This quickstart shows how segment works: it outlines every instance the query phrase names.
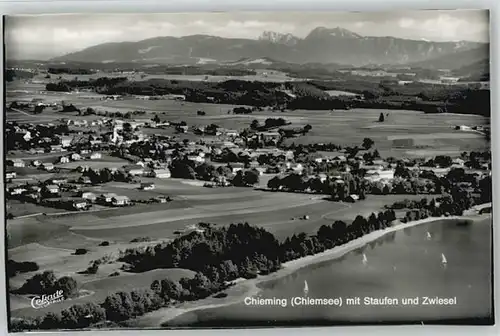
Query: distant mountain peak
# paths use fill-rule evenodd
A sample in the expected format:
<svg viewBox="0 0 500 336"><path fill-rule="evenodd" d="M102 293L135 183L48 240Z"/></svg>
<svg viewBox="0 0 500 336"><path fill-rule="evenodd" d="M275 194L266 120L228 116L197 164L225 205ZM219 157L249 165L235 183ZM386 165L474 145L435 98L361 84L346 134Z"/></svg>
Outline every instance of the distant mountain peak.
<svg viewBox="0 0 500 336"><path fill-rule="evenodd" d="M268 41L273 43L286 45L288 46L292 46L297 44L297 43L300 39L297 37L289 33L282 33L270 31L264 31L259 37L260 42L261 41Z"/></svg>
<svg viewBox="0 0 500 336"><path fill-rule="evenodd" d="M111 60L118 62L140 62L160 64L193 64L225 62L242 59L241 64L256 67L263 67L281 62L298 63L319 63L328 64L333 63L354 65L379 64L400 64L421 62L483 46L485 44L462 41L456 42L428 42L389 37L365 37L340 27L333 28L317 27L311 31L307 37L302 39L291 34L266 31L258 39L230 38L202 35L195 35L180 37L158 37L135 42L107 43L90 47L83 50L55 58L54 61L101 62Z"/></svg>
<svg viewBox="0 0 500 336"><path fill-rule="evenodd" d="M306 38L306 39L317 38L323 38L333 36L331 37L348 38L362 38L362 36L344 28L339 27L331 28L321 27L317 27L310 32Z"/></svg>

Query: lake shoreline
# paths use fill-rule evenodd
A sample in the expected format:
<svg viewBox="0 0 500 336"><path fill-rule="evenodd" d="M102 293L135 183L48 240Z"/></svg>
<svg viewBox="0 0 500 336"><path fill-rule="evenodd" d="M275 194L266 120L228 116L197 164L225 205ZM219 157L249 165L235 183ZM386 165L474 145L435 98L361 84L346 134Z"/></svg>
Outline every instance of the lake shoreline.
<svg viewBox="0 0 500 336"><path fill-rule="evenodd" d="M469 210L462 216L436 217L430 217L423 219L406 223L402 223L398 221L395 225L381 230L374 231L361 237L344 244L314 255L310 255L283 263L282 268L277 271L270 274L251 279L240 279L233 281L234 285L224 291L229 295L223 299L219 299L211 297L193 302L182 303L177 307L167 307L147 314L130 322L134 327L139 326L142 328L152 328L162 326L184 314L209 309L217 308L239 303L247 297L255 296L261 291L261 287L267 283L289 275L301 269L323 262L340 258L346 254L364 246L369 243L390 233L402 230L424 224L444 220L478 220L486 218L491 215L490 213L484 214L478 214L478 210L492 205L489 203L476 206ZM153 322L154 325L145 325L144 321Z"/></svg>

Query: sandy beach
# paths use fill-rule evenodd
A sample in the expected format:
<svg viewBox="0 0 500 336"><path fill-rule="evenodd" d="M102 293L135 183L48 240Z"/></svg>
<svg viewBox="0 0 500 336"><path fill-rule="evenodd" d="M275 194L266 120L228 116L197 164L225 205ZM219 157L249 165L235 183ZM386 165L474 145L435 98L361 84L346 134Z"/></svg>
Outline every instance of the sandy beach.
<svg viewBox="0 0 500 336"><path fill-rule="evenodd" d="M195 311L221 307L238 303L249 297L257 295L260 291L259 285L287 276L301 269L314 264L338 258L371 242L389 233L401 230L423 224L441 220L474 220L486 218L492 214L479 215L478 211L483 208L490 207L491 203L476 206L466 212L461 216L437 217L431 217L407 223L396 222L394 225L385 229L372 232L345 244L323 252L293 260L282 264L282 268L274 273L252 279L238 280L235 284L225 291L229 295L225 298L221 299L211 297L193 302L182 303L177 307L172 307L164 308L150 313L129 322L133 327L150 328L157 328L183 314Z"/></svg>

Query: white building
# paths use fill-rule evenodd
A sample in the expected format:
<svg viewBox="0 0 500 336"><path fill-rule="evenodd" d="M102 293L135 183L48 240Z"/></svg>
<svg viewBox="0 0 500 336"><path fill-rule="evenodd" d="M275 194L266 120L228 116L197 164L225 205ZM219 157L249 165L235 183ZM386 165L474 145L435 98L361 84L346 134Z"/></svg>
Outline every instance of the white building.
<svg viewBox="0 0 500 336"><path fill-rule="evenodd" d="M205 158L199 155L189 155L187 158L188 160L193 161L198 163L202 163L205 162Z"/></svg>
<svg viewBox="0 0 500 336"><path fill-rule="evenodd" d="M116 196L112 198L112 205L115 206L124 206L128 204L129 204L130 201L128 197L126 196Z"/></svg>
<svg viewBox="0 0 500 336"><path fill-rule="evenodd" d="M54 170L54 165L51 163L42 163L42 165L41 165L46 171L50 171Z"/></svg>
<svg viewBox="0 0 500 336"><path fill-rule="evenodd" d="M16 172L7 172L6 175L6 179L11 179L16 178L17 175Z"/></svg>
<svg viewBox="0 0 500 336"><path fill-rule="evenodd" d="M62 164L71 162L70 161L70 159L66 156L62 156L64 157L60 157L59 162Z"/></svg>
<svg viewBox="0 0 500 336"><path fill-rule="evenodd" d="M72 138L73 137L67 136L63 136L61 139L61 146L64 148L69 147L71 146Z"/></svg>
<svg viewBox="0 0 500 336"><path fill-rule="evenodd" d="M375 169L371 170L368 170L365 175L364 179L374 182L384 180L390 180L394 179L394 170L392 169Z"/></svg>
<svg viewBox="0 0 500 336"><path fill-rule="evenodd" d="M21 187L15 187L11 189L10 192L11 195L20 195L27 191L25 188Z"/></svg>
<svg viewBox="0 0 500 336"><path fill-rule="evenodd" d="M102 156L101 153L95 152L90 155L90 159L101 159Z"/></svg>
<svg viewBox="0 0 500 336"><path fill-rule="evenodd" d="M25 164L23 160L19 159L12 159L12 166L17 167L25 167Z"/></svg>
<svg viewBox="0 0 500 336"><path fill-rule="evenodd" d="M59 186L58 186L54 184L52 185L46 185L45 187L46 191L52 194L56 194L59 193Z"/></svg>
<svg viewBox="0 0 500 336"><path fill-rule="evenodd" d="M152 183L141 183L140 189L145 190L151 190L155 189L155 185Z"/></svg>
<svg viewBox="0 0 500 336"><path fill-rule="evenodd" d="M73 208L77 210L81 210L87 208L88 204L87 204L86 200L74 200L72 204Z"/></svg>
<svg viewBox="0 0 500 336"><path fill-rule="evenodd" d="M154 169L152 175L154 176L152 177L161 178L169 178L171 177L171 173L169 169Z"/></svg>
<svg viewBox="0 0 500 336"><path fill-rule="evenodd" d="M138 165L130 165L124 167L125 172L129 173L131 175L136 176L143 175L144 173L144 169L142 166Z"/></svg>
<svg viewBox="0 0 500 336"><path fill-rule="evenodd" d="M83 199L88 200L92 202L95 202L97 198L97 197L94 193L90 192L83 192L81 196L82 198Z"/></svg>
<svg viewBox="0 0 500 336"><path fill-rule="evenodd" d="M107 193L100 195L97 199L102 202L105 203L112 203L114 198L117 197L119 197L114 193Z"/></svg>

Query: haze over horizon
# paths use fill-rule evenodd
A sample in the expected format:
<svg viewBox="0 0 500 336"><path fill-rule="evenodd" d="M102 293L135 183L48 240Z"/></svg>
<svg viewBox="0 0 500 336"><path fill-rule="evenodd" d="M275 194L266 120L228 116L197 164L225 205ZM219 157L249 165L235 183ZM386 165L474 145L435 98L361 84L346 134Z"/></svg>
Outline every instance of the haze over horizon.
<svg viewBox="0 0 500 336"><path fill-rule="evenodd" d="M489 14L487 10L416 10L400 12L254 12L139 14L94 14L32 15L6 17L5 24L6 55L8 59L34 59L45 60L103 43L114 42L137 41L160 36L172 36L177 37L201 34L232 38L256 39L265 31L288 33L300 38L306 37L309 32L318 27L334 28L340 27L364 36L390 36L398 38L441 42L452 41L489 42Z"/></svg>

